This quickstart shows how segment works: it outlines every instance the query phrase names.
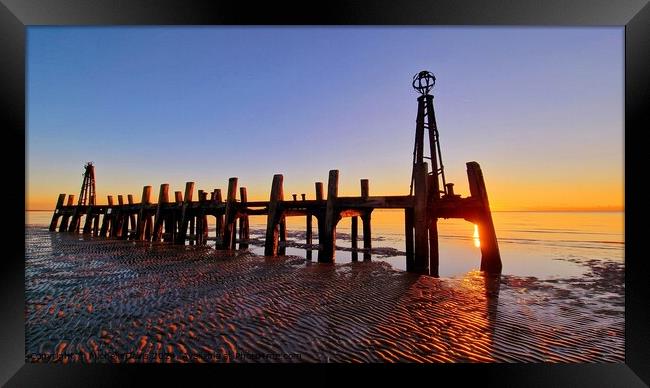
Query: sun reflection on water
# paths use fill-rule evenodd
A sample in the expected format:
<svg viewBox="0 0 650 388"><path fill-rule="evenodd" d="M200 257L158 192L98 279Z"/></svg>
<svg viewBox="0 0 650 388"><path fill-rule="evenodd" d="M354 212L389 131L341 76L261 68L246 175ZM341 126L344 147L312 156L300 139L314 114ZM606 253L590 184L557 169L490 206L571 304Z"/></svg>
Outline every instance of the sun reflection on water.
<svg viewBox="0 0 650 388"><path fill-rule="evenodd" d="M480 247L480 241L478 227L475 223L474 226L473 240L475 248L476 247Z"/></svg>

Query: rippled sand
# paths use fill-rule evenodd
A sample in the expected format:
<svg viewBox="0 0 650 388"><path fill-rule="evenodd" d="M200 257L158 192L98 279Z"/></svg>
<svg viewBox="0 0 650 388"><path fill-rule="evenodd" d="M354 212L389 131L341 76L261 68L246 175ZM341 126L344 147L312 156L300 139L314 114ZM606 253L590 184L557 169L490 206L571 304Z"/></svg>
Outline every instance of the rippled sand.
<svg viewBox="0 0 650 388"><path fill-rule="evenodd" d="M29 226L26 230L26 360L30 362L385 362L624 362L624 302L623 269L621 264L597 261L585 263L592 270L584 278L543 280L506 276L487 278L475 271L460 279L438 279L396 271L383 262L363 262L340 265L321 264L296 257L268 258L237 252L221 252L205 247L185 247L100 239L82 241L82 237L50 232Z"/></svg>

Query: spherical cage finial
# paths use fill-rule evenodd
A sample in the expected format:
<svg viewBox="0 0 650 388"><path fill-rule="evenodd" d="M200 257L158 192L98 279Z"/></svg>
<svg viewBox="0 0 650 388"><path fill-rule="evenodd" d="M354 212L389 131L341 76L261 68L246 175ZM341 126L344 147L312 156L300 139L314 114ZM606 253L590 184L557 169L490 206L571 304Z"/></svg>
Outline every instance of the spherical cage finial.
<svg viewBox="0 0 650 388"><path fill-rule="evenodd" d="M427 71L421 71L413 77L412 87L417 91L423 95L427 95L431 90L435 84L436 78L431 72Z"/></svg>

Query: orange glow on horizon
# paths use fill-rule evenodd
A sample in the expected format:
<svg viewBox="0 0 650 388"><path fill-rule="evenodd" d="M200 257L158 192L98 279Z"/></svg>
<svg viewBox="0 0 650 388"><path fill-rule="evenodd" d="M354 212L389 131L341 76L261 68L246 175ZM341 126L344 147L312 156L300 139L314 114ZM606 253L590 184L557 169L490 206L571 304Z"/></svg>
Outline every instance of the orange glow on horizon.
<svg viewBox="0 0 650 388"><path fill-rule="evenodd" d="M514 175L502 168L484 163L483 167L491 210L496 211L624 211L623 173L610 174L609 179L594 177L585 173L577 180L568 176L536 176L540 179L527 178L520 174ZM184 191L185 180L194 180L195 188L210 191L216 187L226 192L228 178L223 176L198 179L190 176L186 179L170 179L142 176L124 176L113 170L106 172L99 170L97 187L98 203L106 203L106 195L133 194L136 201L139 201L143 185L151 185L153 190L152 196L155 201L160 183L170 183L170 192L177 190ZM82 177L77 171L41 172L29 174L26 189L25 205L27 210L53 210L59 193L79 195ZM339 196L360 196L359 178L368 178L370 183L370 196L408 195L409 185L409 175L392 171L367 171L371 174L360 175L341 166L340 171ZM315 173L309 181L287 174L284 183L285 199L291 199L291 193L306 193L307 199L314 199L314 181L320 181L327 185L327 175ZM270 173L268 179L243 175L239 177L238 185L247 187L249 201L268 200L272 177ZM455 183L455 192L463 197L469 196L469 189L463 167L449 170L447 181ZM536 175L537 171L531 171L529 175Z"/></svg>

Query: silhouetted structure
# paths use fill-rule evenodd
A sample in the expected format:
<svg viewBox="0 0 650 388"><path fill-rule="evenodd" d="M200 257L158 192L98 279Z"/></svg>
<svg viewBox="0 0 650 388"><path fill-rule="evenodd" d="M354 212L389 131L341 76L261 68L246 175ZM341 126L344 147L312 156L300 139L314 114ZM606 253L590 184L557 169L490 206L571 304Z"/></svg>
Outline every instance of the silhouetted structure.
<svg viewBox="0 0 650 388"><path fill-rule="evenodd" d="M238 178L229 178L226 202L222 200L221 189L215 189L208 200L206 191L198 190L198 201L193 201L194 182L186 182L185 193L176 190L174 203L169 201L169 184L161 184L157 204L151 204L151 186L144 186L140 203L134 203L132 195L128 194L128 203L124 205L122 195L118 195L118 205L113 204L113 196L108 196L108 205L95 205L95 194L94 168L93 163L87 163L79 203L74 207L74 195L69 196L67 205L63 205L65 194L60 194L50 227L52 231L56 230L58 218L62 218L59 231L78 232L81 215L87 217L82 233L143 241L166 241L178 244L205 244L208 239L207 216L216 217L216 234L214 239L220 249L235 249L238 241L241 249L248 246L249 232L248 215L266 215L265 256L283 255L286 247L286 217L301 216L306 217L306 244L312 245L312 217L316 217L318 228L318 262L334 262L336 250L336 226L343 217L352 217L351 229L352 259L357 260L359 251L363 252L364 260L370 259L371 245L371 216L374 209L404 209L407 270L437 276L439 263L437 224L438 218L463 218L478 225L482 253L481 270L491 273L501 273L502 266L483 175L478 162L466 162L470 196L465 199L453 192L453 183L446 184L431 92L435 81L434 75L423 70L413 78L413 87L419 92L417 120L410 194L403 196L370 196L368 179L360 180L360 197L338 197L338 170L330 170L326 198L323 193L323 182L315 182L315 199L309 201L303 193L300 201L294 193L291 200L284 200L283 174L273 175L269 201L248 201L245 187L240 188L240 201L236 199ZM363 249L358 248L358 218L363 223ZM429 145L429 156L425 156L425 139ZM97 228L100 215L103 215L101 228ZM72 215L73 223L68 228L68 219ZM430 159L432 170L424 159ZM237 219L240 230L237 238ZM311 258L311 249L306 257Z"/></svg>
<svg viewBox="0 0 650 388"><path fill-rule="evenodd" d="M419 92L414 151L410 195L415 190L415 203L413 208L405 208L406 232L407 270L438 276L439 256L437 222L438 218L464 218L479 225L482 254L481 269L490 272L500 272L502 267L483 176L478 163L474 162L467 163L467 170L472 200L479 204L469 204L453 192L453 183L446 183L438 132L433 104L433 97L430 93L435 84L435 76L426 70L414 75L412 86ZM425 156L425 138L429 144L429 156ZM425 158L431 162L430 172ZM471 210L477 208L482 210Z"/></svg>

